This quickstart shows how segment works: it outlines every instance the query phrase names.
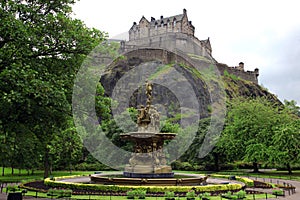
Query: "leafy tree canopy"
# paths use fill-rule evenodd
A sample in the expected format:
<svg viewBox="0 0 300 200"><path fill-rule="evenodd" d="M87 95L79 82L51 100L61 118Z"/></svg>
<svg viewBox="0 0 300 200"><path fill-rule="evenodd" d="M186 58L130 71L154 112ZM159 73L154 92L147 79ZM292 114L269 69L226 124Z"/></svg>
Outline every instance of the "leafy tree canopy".
<svg viewBox="0 0 300 200"><path fill-rule="evenodd" d="M98 30L87 28L82 21L71 18L72 11L71 6L75 1L71 0L46 1L42 0L29 1L13 0L5 0L0 2L0 95L1 134L7 137L19 137L20 132L34 133L39 142L43 147L40 153L44 154L43 159L45 163L46 177L49 165L49 145L51 140L55 139L55 133L70 129L68 121L71 113L71 108L70 104L74 77L82 62L88 53L97 45L105 39L106 35Z"/></svg>

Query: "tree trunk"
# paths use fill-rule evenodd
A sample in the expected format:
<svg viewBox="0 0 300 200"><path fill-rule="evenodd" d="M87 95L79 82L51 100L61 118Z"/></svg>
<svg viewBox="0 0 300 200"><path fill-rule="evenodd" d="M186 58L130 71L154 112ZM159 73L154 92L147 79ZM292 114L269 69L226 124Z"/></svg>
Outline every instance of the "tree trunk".
<svg viewBox="0 0 300 200"><path fill-rule="evenodd" d="M218 172L219 171L220 171L219 161L219 157L218 153L213 153L214 159L214 170Z"/></svg>
<svg viewBox="0 0 300 200"><path fill-rule="evenodd" d="M50 172L49 170L50 175L52 175L53 171L53 167L51 163L49 167Z"/></svg>
<svg viewBox="0 0 300 200"><path fill-rule="evenodd" d="M258 163L257 162L253 162L253 171L254 173L258 173L259 171L258 167Z"/></svg>
<svg viewBox="0 0 300 200"><path fill-rule="evenodd" d="M2 176L5 176L5 167L3 165L2 170Z"/></svg>
<svg viewBox="0 0 300 200"><path fill-rule="evenodd" d="M72 166L70 162L69 167L69 171L71 175L72 173Z"/></svg>
<svg viewBox="0 0 300 200"><path fill-rule="evenodd" d="M49 176L49 167L50 169L49 160L49 153L47 149L46 150L44 158L44 178L50 177Z"/></svg>
<svg viewBox="0 0 300 200"><path fill-rule="evenodd" d="M286 164L289 176L290 175L292 174L292 169L289 163L287 164Z"/></svg>
<svg viewBox="0 0 300 200"><path fill-rule="evenodd" d="M11 166L11 175L14 175L14 166Z"/></svg>

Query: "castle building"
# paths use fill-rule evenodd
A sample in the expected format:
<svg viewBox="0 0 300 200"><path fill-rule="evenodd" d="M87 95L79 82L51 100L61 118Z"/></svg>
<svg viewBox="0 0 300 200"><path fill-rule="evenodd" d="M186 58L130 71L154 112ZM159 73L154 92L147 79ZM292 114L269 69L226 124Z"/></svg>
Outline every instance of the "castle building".
<svg viewBox="0 0 300 200"><path fill-rule="evenodd" d="M191 21L188 21L187 13L186 9L184 9L182 14L164 18L162 15L158 20L151 16L151 21L149 21L143 16L139 22L138 25L135 21L129 31L129 40L134 40L138 39L151 37L167 33L175 33L173 32L183 33L192 36L194 36L195 27L193 26Z"/></svg>
<svg viewBox="0 0 300 200"><path fill-rule="evenodd" d="M238 66L234 67L228 67L227 65L219 63L213 58L212 53L212 47L209 38L205 40L200 40L194 35L195 31L195 28L192 23L188 18L186 9L183 9L183 13L175 16L167 17L160 16L160 18L156 19L153 17L149 20L142 16L138 23L134 22L132 26L129 30L129 41L121 41L121 45L120 52L127 52L133 50L137 48L156 48L167 49L176 52L182 51L181 52L187 55L192 55L201 56L210 60L217 66L222 75L226 71L239 77L245 80L253 82L258 83L259 70L257 68L253 71L244 71L244 63L240 62Z"/></svg>
<svg viewBox="0 0 300 200"><path fill-rule="evenodd" d="M205 40L199 40L194 34L195 28L192 24L192 22L188 20L187 11L186 9L183 9L183 13L175 16L167 17L160 16L160 18L156 20L153 16L149 21L144 16L140 19L139 23L134 22L132 26L129 31L129 40L130 41L126 42L127 47L131 45L136 46L162 47L168 46L169 49L175 48L179 49L188 43L188 40L192 40L197 46L195 51L189 52L193 49L195 49L195 47L188 46L184 49L182 49L184 52L196 54L196 55L201 54L201 56L205 56L211 58L212 49L209 38Z"/></svg>

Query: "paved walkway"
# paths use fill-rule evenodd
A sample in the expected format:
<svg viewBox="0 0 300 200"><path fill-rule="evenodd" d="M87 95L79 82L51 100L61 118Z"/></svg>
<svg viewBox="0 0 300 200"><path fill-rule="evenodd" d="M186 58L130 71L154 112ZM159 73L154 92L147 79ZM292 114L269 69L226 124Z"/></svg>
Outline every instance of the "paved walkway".
<svg viewBox="0 0 300 200"><path fill-rule="evenodd" d="M265 182L274 183L278 183L283 185L284 183L287 184L292 184L296 189L296 193L289 195L289 193L287 192L285 192L286 196L284 197L278 197L277 200L281 199L292 200L300 200L300 182L298 181L288 180L268 178L262 178L250 177L251 179Z"/></svg>

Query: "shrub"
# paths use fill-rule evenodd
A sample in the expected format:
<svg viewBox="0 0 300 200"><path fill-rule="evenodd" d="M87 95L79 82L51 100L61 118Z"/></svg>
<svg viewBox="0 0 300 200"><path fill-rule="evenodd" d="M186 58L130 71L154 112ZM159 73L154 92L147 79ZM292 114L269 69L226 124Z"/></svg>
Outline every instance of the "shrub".
<svg viewBox="0 0 300 200"><path fill-rule="evenodd" d="M246 184L246 186L251 187L255 186L254 185L254 181L251 179L245 177L235 176L235 179L242 182ZM228 178L228 179L233 176L229 175L224 175L218 174L214 174L212 175L211 176L211 177L220 178Z"/></svg>
<svg viewBox="0 0 300 200"><path fill-rule="evenodd" d="M134 199L135 197L135 191L134 190L130 190L126 192L127 198L128 199Z"/></svg>
<svg viewBox="0 0 300 200"><path fill-rule="evenodd" d="M190 162L184 162L176 161L171 164L172 168L172 169L177 170L192 171L196 170L195 169L192 164L188 163Z"/></svg>
<svg viewBox="0 0 300 200"><path fill-rule="evenodd" d="M237 197L240 199L247 197L246 196L246 192L244 190L240 190L240 191L236 193Z"/></svg>
<svg viewBox="0 0 300 200"><path fill-rule="evenodd" d="M165 199L168 200L174 200L175 198L175 193L171 191L166 191L164 195Z"/></svg>
<svg viewBox="0 0 300 200"><path fill-rule="evenodd" d="M141 189L137 189L139 190L136 190L136 195L138 198L139 199L145 199L146 197L146 190Z"/></svg>
<svg viewBox="0 0 300 200"><path fill-rule="evenodd" d="M127 198L128 199L134 199L136 197L139 199L145 199L146 197L146 190L142 189L139 189L133 190L132 189L126 192Z"/></svg>
<svg viewBox="0 0 300 200"><path fill-rule="evenodd" d="M65 190L53 189L49 189L47 193L48 196L57 196L57 198L71 197L72 195L72 190Z"/></svg>
<svg viewBox="0 0 300 200"><path fill-rule="evenodd" d="M190 192L189 190L186 194L186 196L188 200L192 200L195 199L196 196L195 191L191 190Z"/></svg>
<svg viewBox="0 0 300 200"><path fill-rule="evenodd" d="M209 200L210 198L209 199L210 195L210 194L206 192L205 193L199 194L199 198L203 200Z"/></svg>
<svg viewBox="0 0 300 200"><path fill-rule="evenodd" d="M232 192L228 191L225 195L227 197L231 197L232 196Z"/></svg>
<svg viewBox="0 0 300 200"><path fill-rule="evenodd" d="M19 191L20 190L18 186L19 185L9 185L6 187L7 191L13 191L11 192Z"/></svg>
<svg viewBox="0 0 300 200"><path fill-rule="evenodd" d="M278 196L284 196L284 191L281 189L276 189L278 190L273 190L272 193L273 195Z"/></svg>

